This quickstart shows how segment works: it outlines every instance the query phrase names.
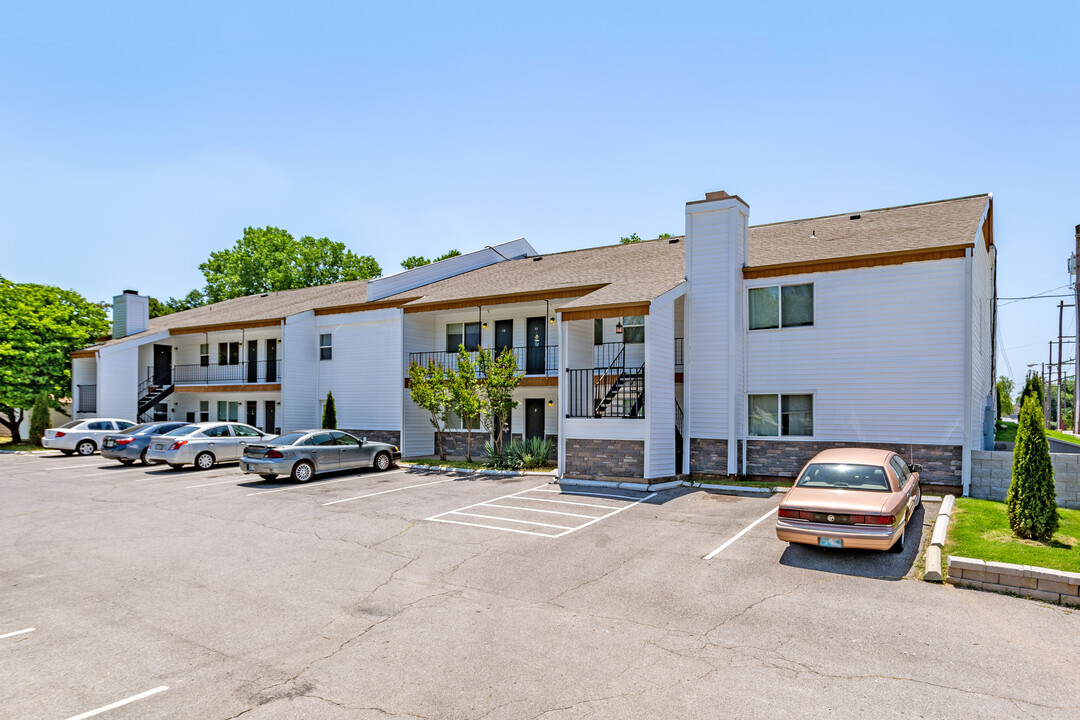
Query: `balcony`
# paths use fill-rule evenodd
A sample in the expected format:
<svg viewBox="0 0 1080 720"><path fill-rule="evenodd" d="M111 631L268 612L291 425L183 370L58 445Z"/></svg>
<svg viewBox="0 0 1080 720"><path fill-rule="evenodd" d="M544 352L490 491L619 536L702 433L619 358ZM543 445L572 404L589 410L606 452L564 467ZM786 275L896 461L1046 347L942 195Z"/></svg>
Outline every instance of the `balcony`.
<svg viewBox="0 0 1080 720"><path fill-rule="evenodd" d="M509 352L513 354L517 362L518 369L527 376L534 376L538 375L551 376L557 375L558 367L558 346L546 346L505 348L502 352ZM409 354L410 364L414 362L422 366L426 366L431 363L452 371L456 371L458 366L458 352L415 352ZM468 354L475 363L478 351L470 351Z"/></svg>
<svg viewBox="0 0 1080 720"><path fill-rule="evenodd" d="M171 366L170 371L165 373L160 372L156 375L153 367L147 368L147 378L149 383L155 386L182 385L243 384L278 383L281 379L281 360L265 361L239 362L232 364L188 364Z"/></svg>
<svg viewBox="0 0 1080 720"><path fill-rule="evenodd" d="M95 383L94 385L78 385L78 398L77 413L90 413L92 414L97 412L97 387Z"/></svg>
<svg viewBox="0 0 1080 720"><path fill-rule="evenodd" d="M644 397L645 391L645 368L643 363L627 364L626 347L616 343L609 343L594 346L594 359L604 360L606 364L584 369L566 369L567 397L566 418L610 418L641 419L645 417Z"/></svg>

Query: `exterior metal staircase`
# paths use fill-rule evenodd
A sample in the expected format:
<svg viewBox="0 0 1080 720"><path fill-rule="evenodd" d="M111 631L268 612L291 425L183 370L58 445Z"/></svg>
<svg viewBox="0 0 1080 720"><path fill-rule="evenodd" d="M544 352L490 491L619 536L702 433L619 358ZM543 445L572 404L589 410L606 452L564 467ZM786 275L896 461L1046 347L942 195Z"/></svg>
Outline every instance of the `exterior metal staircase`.
<svg viewBox="0 0 1080 720"><path fill-rule="evenodd" d="M138 390L138 421L143 422L148 422L152 420L151 410L159 403L173 393L175 386L172 382L171 373L166 378L162 373L160 377L155 377L151 371L145 381L140 384Z"/></svg>

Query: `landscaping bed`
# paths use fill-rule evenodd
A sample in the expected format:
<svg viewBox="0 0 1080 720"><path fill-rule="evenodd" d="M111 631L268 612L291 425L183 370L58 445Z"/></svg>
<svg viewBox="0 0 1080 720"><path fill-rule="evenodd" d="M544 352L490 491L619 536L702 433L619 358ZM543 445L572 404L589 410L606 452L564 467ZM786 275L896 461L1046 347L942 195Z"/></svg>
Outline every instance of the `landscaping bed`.
<svg viewBox="0 0 1080 720"><path fill-rule="evenodd" d="M762 480L738 479L733 477L705 474L691 473L688 480L693 483L700 483L706 485L741 486L758 488L791 487L794 483L794 479L777 478L769 480Z"/></svg>
<svg viewBox="0 0 1080 720"><path fill-rule="evenodd" d="M427 457L429 458L412 458L400 461L400 464L404 466L415 465L437 467L450 467L463 469L480 470L492 469L483 462L471 462L455 459L441 460L437 458ZM545 464L544 466L530 470L528 472L549 472L557 467L553 464Z"/></svg>
<svg viewBox="0 0 1080 720"><path fill-rule="evenodd" d="M995 442L1008 442L1012 443L1016 441L1017 424L1003 421L1000 425L995 434ZM1052 438L1074 444L1080 444L1080 437L1063 433L1055 430L1045 429L1045 433L1048 438Z"/></svg>
<svg viewBox="0 0 1080 720"><path fill-rule="evenodd" d="M961 497L956 502L943 555L1046 568L1071 572L1080 572L1080 511L1059 508L1060 527L1050 542L1017 539L1010 530L1005 503Z"/></svg>

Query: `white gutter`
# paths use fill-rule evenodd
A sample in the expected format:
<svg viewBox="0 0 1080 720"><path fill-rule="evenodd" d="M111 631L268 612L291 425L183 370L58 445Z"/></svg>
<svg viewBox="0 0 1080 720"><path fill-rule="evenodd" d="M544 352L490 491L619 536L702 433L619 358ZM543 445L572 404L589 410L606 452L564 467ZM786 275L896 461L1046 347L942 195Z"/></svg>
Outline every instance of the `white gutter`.
<svg viewBox="0 0 1080 720"><path fill-rule="evenodd" d="M965 326L964 339L964 381L963 414L962 477L963 495L967 497L969 493L971 466L971 434L972 358L972 334L973 330L972 315L972 293L974 248L965 250L965 285L964 322Z"/></svg>

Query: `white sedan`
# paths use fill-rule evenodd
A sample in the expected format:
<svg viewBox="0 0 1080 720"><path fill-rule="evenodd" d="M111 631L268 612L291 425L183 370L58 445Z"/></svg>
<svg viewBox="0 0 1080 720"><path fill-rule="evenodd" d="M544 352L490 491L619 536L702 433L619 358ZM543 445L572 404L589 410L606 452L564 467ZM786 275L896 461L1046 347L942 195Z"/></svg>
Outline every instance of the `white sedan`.
<svg viewBox="0 0 1080 720"><path fill-rule="evenodd" d="M99 449L105 436L133 427L135 423L121 419L109 418L93 418L84 420L73 420L57 428L47 429L42 440L43 447L62 451L66 455L77 453L84 456L91 455Z"/></svg>

